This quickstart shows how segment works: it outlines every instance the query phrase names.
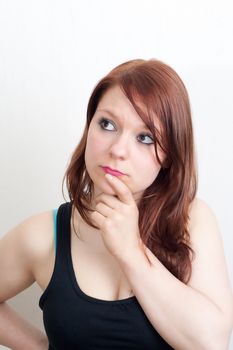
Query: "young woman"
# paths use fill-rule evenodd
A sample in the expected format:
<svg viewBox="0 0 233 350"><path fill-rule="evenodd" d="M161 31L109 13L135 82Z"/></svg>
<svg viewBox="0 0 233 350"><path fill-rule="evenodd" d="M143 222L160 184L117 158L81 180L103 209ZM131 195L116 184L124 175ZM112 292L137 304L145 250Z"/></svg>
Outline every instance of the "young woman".
<svg viewBox="0 0 233 350"><path fill-rule="evenodd" d="M233 298L224 255L223 244L214 213L204 201L196 197L197 179L192 122L188 94L182 81L172 68L157 59L127 61L114 69L97 84L88 102L86 126L82 138L74 152L64 178L68 189L70 201L61 204L57 210L45 212L31 217L21 223L3 237L0 244L0 343L16 350L24 349L79 350L83 349L160 350L170 349L185 350L227 350L233 323ZM6 301L34 283L36 281L43 291L39 304L42 309L46 335L25 321L8 306Z"/></svg>

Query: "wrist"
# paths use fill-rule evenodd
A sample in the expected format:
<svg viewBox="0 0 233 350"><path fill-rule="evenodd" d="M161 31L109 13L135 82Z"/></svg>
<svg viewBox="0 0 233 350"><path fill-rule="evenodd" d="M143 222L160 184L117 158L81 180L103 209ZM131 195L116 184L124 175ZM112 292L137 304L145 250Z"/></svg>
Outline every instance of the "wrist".
<svg viewBox="0 0 233 350"><path fill-rule="evenodd" d="M140 265L141 263L144 265L150 265L150 262L146 254L145 247L143 243L141 242L133 249L131 249L126 252L119 257L117 259L120 265L125 269L136 267L134 266L138 264Z"/></svg>

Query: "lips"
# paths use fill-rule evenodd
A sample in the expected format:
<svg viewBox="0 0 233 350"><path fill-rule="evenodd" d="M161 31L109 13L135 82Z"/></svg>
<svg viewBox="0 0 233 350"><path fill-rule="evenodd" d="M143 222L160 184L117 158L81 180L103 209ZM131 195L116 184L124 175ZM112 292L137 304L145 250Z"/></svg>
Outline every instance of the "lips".
<svg viewBox="0 0 233 350"><path fill-rule="evenodd" d="M119 176L126 175L121 172L115 169L113 169L109 167L104 166L102 167L106 174L107 173L108 173L114 176Z"/></svg>

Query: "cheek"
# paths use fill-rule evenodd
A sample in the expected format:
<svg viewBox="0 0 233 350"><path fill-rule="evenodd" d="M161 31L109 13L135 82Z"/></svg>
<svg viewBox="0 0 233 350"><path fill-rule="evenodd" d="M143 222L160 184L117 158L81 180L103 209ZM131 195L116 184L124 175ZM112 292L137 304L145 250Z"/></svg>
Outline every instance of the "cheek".
<svg viewBox="0 0 233 350"><path fill-rule="evenodd" d="M105 153L104 145L103 140L103 136L98 134L97 132L93 133L89 133L88 135L85 153L85 162L87 169L90 174L93 172L97 165L101 165L100 164L103 160L101 155L104 155Z"/></svg>
<svg viewBox="0 0 233 350"><path fill-rule="evenodd" d="M98 154L103 148L103 138L102 138L96 133L90 133L88 136L87 141L86 152L89 157L94 158L96 154Z"/></svg>
<svg viewBox="0 0 233 350"><path fill-rule="evenodd" d="M139 182L144 183L145 187L149 187L154 181L158 174L161 168L161 166L157 160L157 159L154 152L152 150L152 152L142 157L140 157L140 162L138 162L137 170L138 178Z"/></svg>

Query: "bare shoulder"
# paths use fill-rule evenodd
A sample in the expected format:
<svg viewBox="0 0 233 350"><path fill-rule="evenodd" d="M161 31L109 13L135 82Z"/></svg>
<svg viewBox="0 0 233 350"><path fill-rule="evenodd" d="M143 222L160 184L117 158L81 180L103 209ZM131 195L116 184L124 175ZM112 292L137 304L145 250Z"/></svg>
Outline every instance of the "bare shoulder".
<svg viewBox="0 0 233 350"><path fill-rule="evenodd" d="M195 289L210 299L225 315L226 320L232 325L233 319L233 298L224 250L224 246L222 237L215 213L209 205L203 200L197 197L190 206L189 220L189 230L191 246L195 253L195 256L192 262L192 273L190 281L188 283L189 286Z"/></svg>
<svg viewBox="0 0 233 350"><path fill-rule="evenodd" d="M53 210L42 212L31 216L25 219L18 224L14 227L2 237L1 242L2 245L5 245L5 243L9 243L13 246L19 246L23 249L25 253L32 256L35 255L39 255L48 250L53 243Z"/></svg>
<svg viewBox="0 0 233 350"><path fill-rule="evenodd" d="M189 228L191 232L197 224L198 226L203 219L207 224L211 224L218 225L217 223L216 216L214 212L210 206L202 199L198 197L196 197L193 201L190 206L189 213L190 217Z"/></svg>
<svg viewBox="0 0 233 350"><path fill-rule="evenodd" d="M26 248L34 254L39 256L47 253L47 251L53 249L54 241L53 234L54 230L53 225L53 211L49 210L32 216L22 222L22 230L25 244Z"/></svg>

